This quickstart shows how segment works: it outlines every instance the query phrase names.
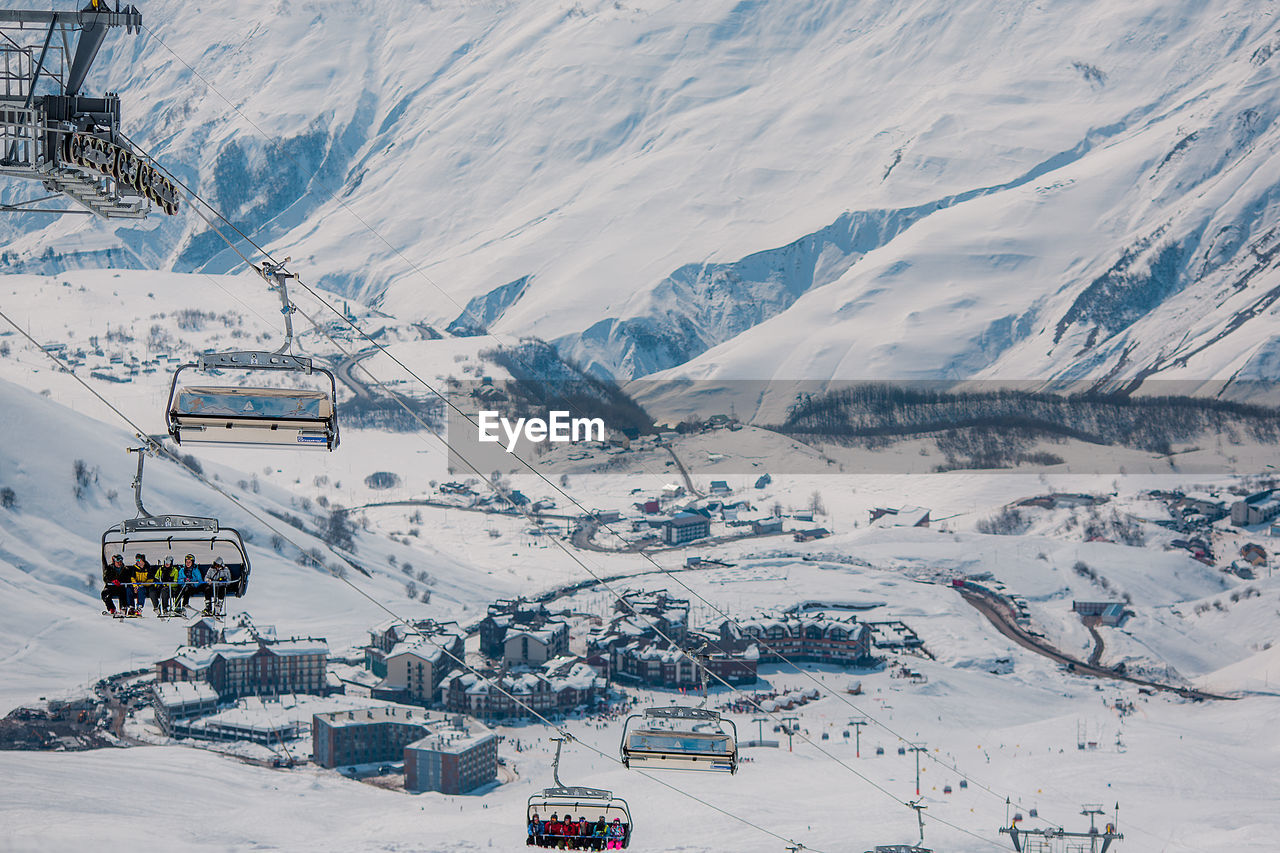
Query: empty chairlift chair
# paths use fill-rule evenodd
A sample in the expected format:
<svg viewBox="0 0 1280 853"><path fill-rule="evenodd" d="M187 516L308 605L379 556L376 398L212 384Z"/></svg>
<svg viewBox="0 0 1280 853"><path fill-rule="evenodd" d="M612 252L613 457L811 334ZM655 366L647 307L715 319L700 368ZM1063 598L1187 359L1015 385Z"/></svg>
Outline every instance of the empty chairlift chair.
<svg viewBox="0 0 1280 853"><path fill-rule="evenodd" d="M643 714L629 717L624 728L621 750L622 763L629 768L711 771L735 773L738 766L737 732L735 724L715 711L689 707L648 708Z"/></svg>
<svg viewBox="0 0 1280 853"><path fill-rule="evenodd" d="M332 372L313 366L310 358L265 352L235 352L201 355L196 362L180 366L173 378L167 413L168 432L178 444L226 445L333 450L339 442L336 402L336 383ZM192 370L272 371L323 375L329 380L327 389L226 386L182 383L182 372Z"/></svg>
<svg viewBox="0 0 1280 853"><path fill-rule="evenodd" d="M336 379L331 371L313 365L312 359L289 354L293 336L291 315L294 309L287 293L287 280L294 276L279 265L264 263L259 273L280 296L285 328L285 342L275 351L244 351L203 354L194 362L180 366L173 376L166 414L168 432L178 445L193 444L251 446L279 449L285 447L332 450L339 444ZM319 389L298 386L295 380L286 387L185 384L180 379L184 371L268 371L292 379L299 375L327 377L327 386Z"/></svg>

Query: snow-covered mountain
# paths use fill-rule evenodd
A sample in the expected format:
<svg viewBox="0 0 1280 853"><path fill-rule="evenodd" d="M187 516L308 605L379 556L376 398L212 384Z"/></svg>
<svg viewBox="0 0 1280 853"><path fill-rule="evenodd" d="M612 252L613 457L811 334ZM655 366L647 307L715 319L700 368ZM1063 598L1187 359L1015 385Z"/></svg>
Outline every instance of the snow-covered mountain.
<svg viewBox="0 0 1280 853"><path fill-rule="evenodd" d="M121 91L128 133L313 280L441 327L467 316L503 336L537 334L603 374L734 378L1274 376L1274 188L1280 11L1274 2L1073 2L853 4L815 0L412 2L186 4L154 0L143 5L146 32L111 34L88 86ZM228 271L238 261L191 211L112 228L86 220L1 222L9 270L109 265ZM6 201L29 188L4 186Z"/></svg>

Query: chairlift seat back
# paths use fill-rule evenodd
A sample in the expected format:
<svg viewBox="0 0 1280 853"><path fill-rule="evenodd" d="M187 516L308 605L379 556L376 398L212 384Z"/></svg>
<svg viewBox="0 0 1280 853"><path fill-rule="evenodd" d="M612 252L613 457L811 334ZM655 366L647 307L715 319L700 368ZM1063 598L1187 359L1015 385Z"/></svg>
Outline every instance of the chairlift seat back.
<svg viewBox="0 0 1280 853"><path fill-rule="evenodd" d="M253 417L283 419L326 420L333 416L333 403L323 391L260 387L218 386L186 386L179 389L174 412L183 415L197 417L204 416Z"/></svg>
<svg viewBox="0 0 1280 853"><path fill-rule="evenodd" d="M173 377L166 419L169 433L178 444L333 450L339 442L336 383L330 371L312 367L309 360L264 353L262 359L240 363L238 356L258 356L254 352L203 357L201 362L181 366ZM266 370L284 374L296 373L319 374L328 378L328 390L254 386L180 385L182 370L201 368L215 370Z"/></svg>
<svg viewBox="0 0 1280 853"><path fill-rule="evenodd" d="M642 728L626 733L623 747L623 762L632 769L652 768L657 769L716 771L735 773L737 768L738 756L735 739L731 734L720 732L714 733Z"/></svg>
<svg viewBox="0 0 1280 853"><path fill-rule="evenodd" d="M170 433L178 444L208 444L275 447L281 445L328 450L337 442L333 403L325 392L308 390L203 386L181 387L169 413Z"/></svg>

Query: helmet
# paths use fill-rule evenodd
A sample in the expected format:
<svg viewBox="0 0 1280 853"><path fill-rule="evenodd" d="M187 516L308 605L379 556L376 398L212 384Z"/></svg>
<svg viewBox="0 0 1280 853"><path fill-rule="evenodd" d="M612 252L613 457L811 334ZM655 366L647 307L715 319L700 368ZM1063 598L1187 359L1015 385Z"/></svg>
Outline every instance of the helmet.
<svg viewBox="0 0 1280 853"><path fill-rule="evenodd" d="M190 560L194 561L195 559L194 555L189 553L189 554L185 555L184 560Z"/></svg>
<svg viewBox="0 0 1280 853"><path fill-rule="evenodd" d="M221 566L225 565L224 559L222 557L218 557L214 559L214 565Z"/></svg>
<svg viewBox="0 0 1280 853"><path fill-rule="evenodd" d="M145 561L146 559L145 554L140 553L136 553L135 556L135 560L140 560Z"/></svg>
<svg viewBox="0 0 1280 853"><path fill-rule="evenodd" d="M172 566L174 563L174 558L171 556L166 556L163 561L165 566Z"/></svg>
<svg viewBox="0 0 1280 853"><path fill-rule="evenodd" d="M111 557L111 562L123 561L123 556L120 554L113 554Z"/></svg>

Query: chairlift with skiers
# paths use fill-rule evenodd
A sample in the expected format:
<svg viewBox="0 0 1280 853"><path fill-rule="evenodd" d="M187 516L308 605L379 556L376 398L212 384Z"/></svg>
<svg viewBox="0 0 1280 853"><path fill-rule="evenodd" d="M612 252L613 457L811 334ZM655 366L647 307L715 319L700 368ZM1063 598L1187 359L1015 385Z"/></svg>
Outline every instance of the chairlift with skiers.
<svg viewBox="0 0 1280 853"><path fill-rule="evenodd" d="M179 567L186 556L191 555L210 588L209 600L220 602L227 595L242 597L246 593L251 567L242 537L236 529L221 526L216 518L182 515L151 515L143 505L141 495L144 460L149 447L128 449L139 454L137 472L133 484L138 517L124 520L106 530L101 537L101 563L104 581L112 567L113 558L120 556L122 564L142 558L147 566L164 566L168 557ZM208 573L225 568L227 577L215 586L207 581ZM167 584L148 579L144 586L163 586Z"/></svg>
<svg viewBox="0 0 1280 853"><path fill-rule="evenodd" d="M627 802L608 790L563 785L559 779L558 770L562 746L566 738L554 738L556 750L552 765L554 785L530 796L527 803L526 818L528 829L528 844L532 846L557 846L567 837L572 838L576 849L624 849L629 846L632 834L632 819ZM561 827L552 827L552 816L558 819L577 816L595 829L588 835L575 834L571 836Z"/></svg>

